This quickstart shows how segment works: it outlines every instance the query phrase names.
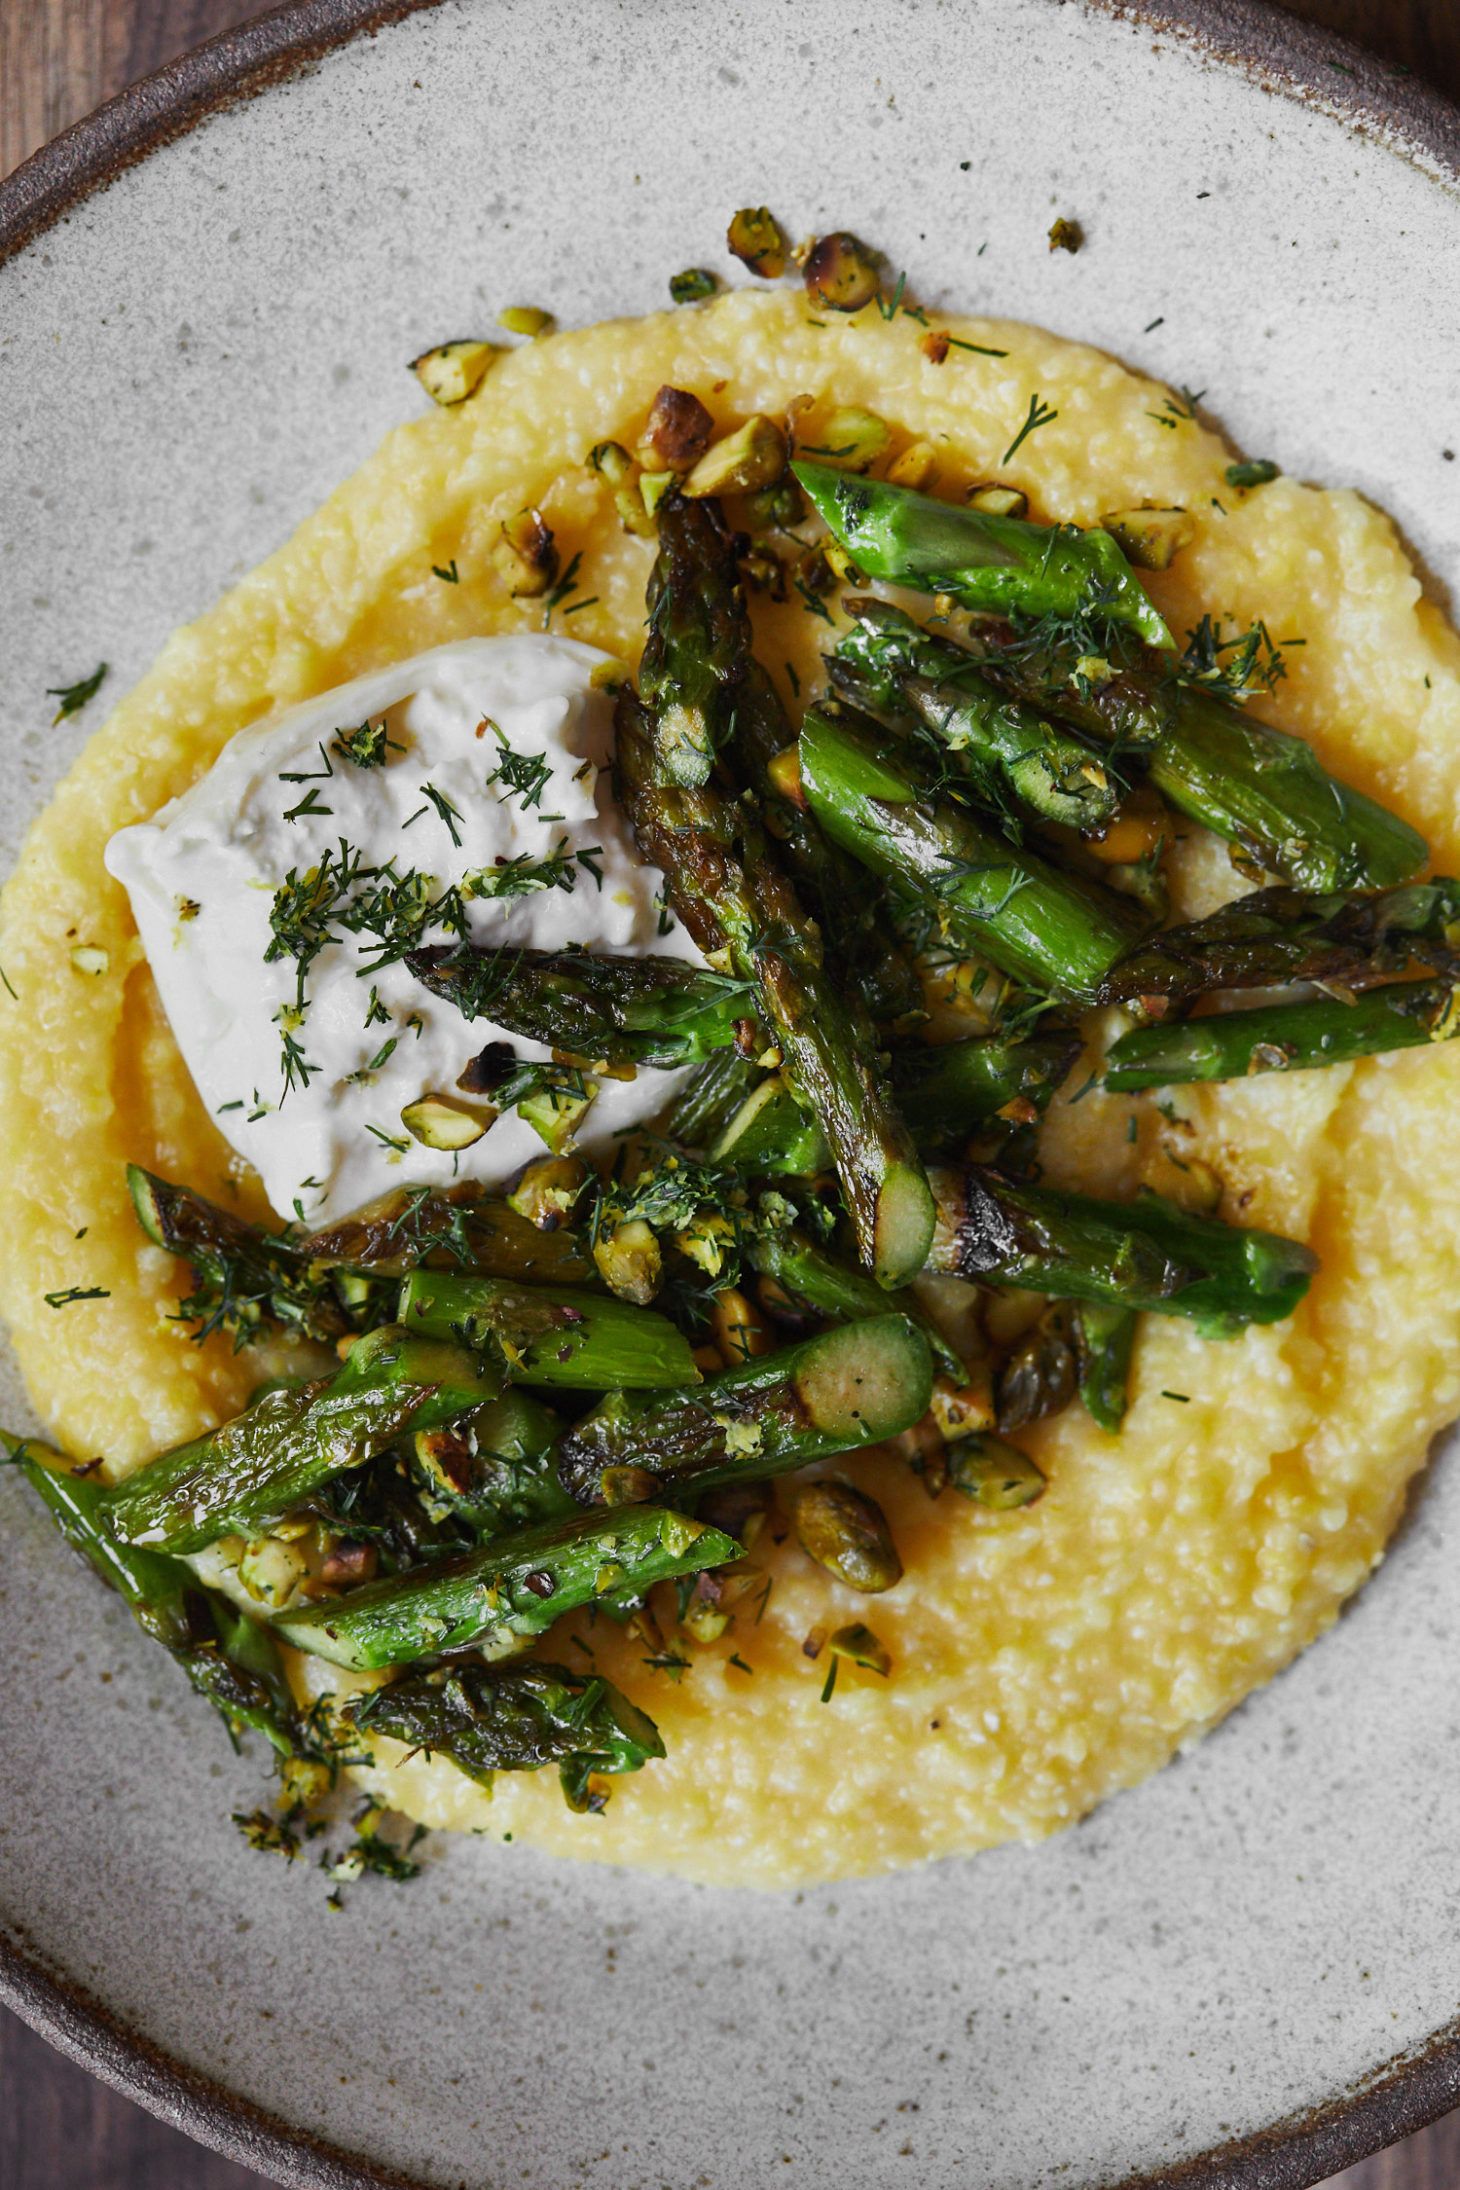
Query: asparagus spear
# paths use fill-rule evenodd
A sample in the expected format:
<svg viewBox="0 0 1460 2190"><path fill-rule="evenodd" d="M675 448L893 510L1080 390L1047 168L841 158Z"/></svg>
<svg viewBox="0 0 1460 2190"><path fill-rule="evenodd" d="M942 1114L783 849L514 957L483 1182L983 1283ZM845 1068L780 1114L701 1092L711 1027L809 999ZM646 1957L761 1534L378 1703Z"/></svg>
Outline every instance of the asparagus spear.
<svg viewBox="0 0 1460 2190"><path fill-rule="evenodd" d="M1011 1123L1031 1123L1044 1111L1072 1068L1082 1048L1079 1034L1067 1028L1052 1027L1019 1037L994 1034L935 1047L903 1050L894 1055L892 1072L899 1103L920 1148L927 1153L965 1137L993 1119L1007 1117Z"/></svg>
<svg viewBox="0 0 1460 2190"><path fill-rule="evenodd" d="M573 1503L558 1485L552 1451L563 1425L557 1416L530 1395L512 1387L450 1427L417 1432L412 1442L413 1469L429 1497L459 1517L483 1540L551 1520L572 1510Z"/></svg>
<svg viewBox="0 0 1460 2190"><path fill-rule="evenodd" d="M400 1316L406 1328L442 1339L454 1337L470 1348L488 1348L510 1364L513 1376L521 1382L573 1389L664 1388L696 1384L700 1379L687 1341L664 1316L610 1296L561 1288L530 1288L496 1279L418 1271L408 1277L401 1291Z"/></svg>
<svg viewBox="0 0 1460 2190"><path fill-rule="evenodd" d="M1460 1011L1453 979L1400 982L1368 991L1349 1002L1325 997L1136 1028L1119 1039L1107 1054L1103 1085L1115 1093L1152 1087L1243 1077L1257 1072L1299 1070L1355 1061L1361 1057L1447 1040L1460 1033Z"/></svg>
<svg viewBox="0 0 1460 2190"><path fill-rule="evenodd" d="M665 1137L690 1148L709 1149L718 1139L762 1076L761 1068L733 1051L721 1051L704 1061L675 1099L660 1122Z"/></svg>
<svg viewBox="0 0 1460 2190"><path fill-rule="evenodd" d="M1077 1305L1074 1316L1079 1393L1086 1409L1097 1425L1114 1435L1120 1429L1127 1406L1127 1386L1137 1320L1136 1311L1108 1302L1083 1301Z"/></svg>
<svg viewBox="0 0 1460 2190"><path fill-rule="evenodd" d="M1283 1237L1192 1215L1152 1193L1127 1205L1015 1182L981 1166L933 1172L940 1217L929 1268L993 1286L1019 1286L1065 1298L1190 1317L1205 1336L1231 1336L1245 1324L1280 1321L1292 1313L1307 1290L1318 1260L1307 1247Z"/></svg>
<svg viewBox="0 0 1460 2190"><path fill-rule="evenodd" d="M865 575L952 597L966 608L1022 616L1097 617L1132 630L1153 647L1172 647L1168 629L1109 532L1067 525L1045 526L942 502L915 491L800 458L791 469L821 516Z"/></svg>
<svg viewBox="0 0 1460 2190"><path fill-rule="evenodd" d="M844 604L858 619L827 662L833 688L845 698L877 715L907 714L933 735L947 765L956 766L983 795L985 802L1002 809L1010 795L1038 818L1079 829L1098 828L1115 814L1120 792L1092 748L993 682L965 650L925 631L905 612L873 598L862 598Z"/></svg>
<svg viewBox="0 0 1460 2190"><path fill-rule="evenodd" d="M292 1646L344 1666L367 1670L429 1658L473 1646L492 1661L518 1655L565 1613L629 1589L640 1594L658 1582L728 1562L741 1554L735 1539L658 1505L636 1505L577 1515L514 1535L400 1577L365 1585L336 1600L277 1615L273 1626Z"/></svg>
<svg viewBox="0 0 1460 2190"><path fill-rule="evenodd" d="M349 1216L298 1241L298 1253L324 1265L391 1276L403 1275L423 1263L461 1267L493 1277L549 1284L571 1284L593 1279L594 1265L566 1229L548 1231L536 1227L501 1198L487 1195L480 1186L464 1184L443 1190L418 1187L396 1189Z"/></svg>
<svg viewBox="0 0 1460 2190"><path fill-rule="evenodd" d="M406 1743L412 1750L445 1757L470 1778L490 1789L496 1772L534 1770L556 1763L568 1806L576 1811L604 1808L606 1792L590 1789L593 1776L632 1772L666 1753L654 1722L605 1679L543 1662L499 1668L468 1660L436 1673L406 1675L352 1702L342 1715L355 1727Z"/></svg>
<svg viewBox="0 0 1460 2190"><path fill-rule="evenodd" d="M1257 866L1304 892L1390 887L1408 879L1426 863L1426 845L1418 832L1370 798L1327 773L1307 743L1253 718L1234 702L1171 677L1161 664L1142 659L1120 667L1104 683L1070 682L1067 667L1016 646L982 656L989 673L1074 726L1128 750L1141 749L1149 781L1171 807L1240 847Z"/></svg>
<svg viewBox="0 0 1460 2190"><path fill-rule="evenodd" d="M927 1340L904 1316L887 1315L849 1324L716 1375L695 1392L643 1399L612 1392L559 1444L559 1480L582 1503L612 1497L614 1471L629 1469L639 1492L687 1496L731 1482L763 1480L898 1433L923 1416L931 1400L932 1370Z"/></svg>
<svg viewBox="0 0 1460 2190"><path fill-rule="evenodd" d="M812 709L806 715L800 742L802 779L818 819L827 832L905 895L934 902L949 939L1036 987L1074 1001L1092 1002L1112 968L1150 924L1133 902L1059 870L986 825L964 806L926 795L926 786L904 740L865 718Z"/></svg>
<svg viewBox="0 0 1460 2190"><path fill-rule="evenodd" d="M766 1075L735 1112L709 1151L712 1162L751 1175L815 1175L831 1168L831 1152L818 1124L801 1109L780 1074Z"/></svg>
<svg viewBox="0 0 1460 2190"><path fill-rule="evenodd" d="M641 678L646 707L626 687L617 709L619 790L644 855L663 870L673 908L701 949L757 983L763 1014L781 1049L787 1083L823 1129L836 1163L861 1254L882 1283L896 1285L922 1264L931 1230L931 1202L921 1164L883 1084L869 1021L840 991L821 961L819 942L752 806L709 779L731 704L748 676L749 635L729 534L713 505L672 496L659 506L660 550L650 585L650 630ZM713 684L696 652L708 635L718 649Z"/></svg>
<svg viewBox="0 0 1460 2190"><path fill-rule="evenodd" d="M966 1365L909 1289L890 1294L862 1271L850 1266L791 1227L779 1225L756 1227L746 1241L752 1267L773 1279L818 1314L849 1322L884 1316L893 1307L921 1330L939 1368L962 1384L967 1376Z"/></svg>
<svg viewBox="0 0 1460 2190"><path fill-rule="evenodd" d="M329 1342L349 1329L351 1324L326 1275L311 1267L311 1258L286 1236L267 1233L185 1187L178 1186L132 1163L126 1170L128 1188L139 1223L152 1243L190 1263L197 1291L180 1308L181 1317L203 1324L202 1335L219 1328L232 1332L237 1347L249 1342L266 1322L316 1341Z"/></svg>
<svg viewBox="0 0 1460 2190"><path fill-rule="evenodd" d="M600 1067L644 1066L672 1068L699 1061L713 1051L753 1041L763 1048L753 1015L756 1005L751 985L662 956L633 958L574 949L552 952L458 944L425 948L407 955L409 970L433 993L455 1004L468 1021L482 1016L512 1033Z"/></svg>
<svg viewBox="0 0 1460 2190"><path fill-rule="evenodd" d="M164 1546L175 1553L193 1552L226 1534L257 1535L302 1502L318 1486L391 1444L405 1428L439 1426L495 1395L502 1383L501 1369L458 1346L440 1343L397 1326L385 1326L357 1341L336 1376L269 1390L241 1415L149 1463L107 1494L102 1509L107 1524L122 1543Z"/></svg>
<svg viewBox="0 0 1460 2190"><path fill-rule="evenodd" d="M80 1473L58 1452L0 1430L3 1458L18 1466L47 1507L68 1542L125 1601L142 1630L169 1651L196 1690L214 1706L234 1737L246 1729L261 1733L281 1755L297 1754L307 1747L272 1634L238 1610L218 1592L201 1584L179 1558L118 1543L104 1524L105 1490L94 1474Z"/></svg>
<svg viewBox="0 0 1460 2190"><path fill-rule="evenodd" d="M1100 1001L1111 1003L1153 998L1181 1000L1215 989L1275 986L1297 981L1325 981L1353 990L1403 970L1410 959L1452 976L1460 972L1460 882L1439 878L1373 894L1308 896L1281 885L1245 896L1204 919L1158 933L1115 967L1103 986Z"/></svg>
<svg viewBox="0 0 1460 2190"><path fill-rule="evenodd" d="M756 797L768 832L788 864L796 884L804 894L845 987L854 987L878 1019L894 1019L923 1010L924 998L917 972L888 920L880 892L867 886L864 874L816 825L798 788L788 789L784 769L795 757L795 738L772 682L759 663L751 657L728 730L727 750L736 775Z"/></svg>

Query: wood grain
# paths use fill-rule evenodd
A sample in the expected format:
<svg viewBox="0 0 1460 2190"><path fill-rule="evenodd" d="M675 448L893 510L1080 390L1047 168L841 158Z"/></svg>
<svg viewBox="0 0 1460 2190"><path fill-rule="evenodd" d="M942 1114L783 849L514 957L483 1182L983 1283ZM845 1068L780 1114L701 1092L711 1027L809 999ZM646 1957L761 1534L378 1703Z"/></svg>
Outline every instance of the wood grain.
<svg viewBox="0 0 1460 2190"><path fill-rule="evenodd" d="M89 2077L0 2009L0 2185L5 2190L207 2190L249 2190L260 2178L203 2150ZM266 11L251 0L0 0L0 175L112 93L205 38ZM1431 80L1460 103L1460 0L1289 0L1290 12L1348 35L1386 58ZM1460 2112L1334 2179L1325 2190L1455 2190L1460 2181Z"/></svg>

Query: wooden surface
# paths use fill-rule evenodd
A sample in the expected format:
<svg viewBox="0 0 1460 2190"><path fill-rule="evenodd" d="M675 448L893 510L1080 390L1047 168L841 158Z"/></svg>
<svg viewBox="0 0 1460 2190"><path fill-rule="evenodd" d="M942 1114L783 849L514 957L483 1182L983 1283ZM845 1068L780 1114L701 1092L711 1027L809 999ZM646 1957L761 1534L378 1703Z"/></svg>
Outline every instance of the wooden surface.
<svg viewBox="0 0 1460 2190"><path fill-rule="evenodd" d="M260 2178L197 2147L69 2064L0 2008L0 2185L5 2190L246 2190ZM0 175L107 96L202 39L265 11L250 0L0 0ZM1460 102L1460 0L1288 0L1292 12L1339 31L1434 82ZM1460 2117L1459 2113L1335 2179L1327 2190L1455 2190L1460 2183Z"/></svg>

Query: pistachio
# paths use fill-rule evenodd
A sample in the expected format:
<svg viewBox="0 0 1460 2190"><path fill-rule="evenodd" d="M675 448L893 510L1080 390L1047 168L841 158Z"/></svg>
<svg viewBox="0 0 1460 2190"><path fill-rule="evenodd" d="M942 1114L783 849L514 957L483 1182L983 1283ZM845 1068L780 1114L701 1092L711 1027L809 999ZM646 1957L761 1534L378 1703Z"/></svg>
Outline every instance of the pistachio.
<svg viewBox="0 0 1460 2190"><path fill-rule="evenodd" d="M891 430L880 416L863 408L852 406L837 409L826 418L817 451L826 461L853 471L865 471L887 449L891 441Z"/></svg>
<svg viewBox="0 0 1460 2190"><path fill-rule="evenodd" d="M74 971L85 976L95 978L109 971L110 959L108 950L98 946L74 945L69 952L70 963Z"/></svg>
<svg viewBox="0 0 1460 2190"><path fill-rule="evenodd" d="M718 285L716 276L704 268L691 268L669 277L669 288L672 300L677 306L701 301L714 295Z"/></svg>
<svg viewBox="0 0 1460 2190"><path fill-rule="evenodd" d="M754 491L774 485L786 467L786 442L780 426L768 416L754 415L736 430L711 446L700 459L684 482L683 492L695 498Z"/></svg>
<svg viewBox="0 0 1460 2190"><path fill-rule="evenodd" d="M515 597L534 598L546 593L557 577L559 560L553 534L538 510L529 508L502 522L500 538L493 552L494 564Z"/></svg>
<svg viewBox="0 0 1460 2190"><path fill-rule="evenodd" d="M507 1197L509 1206L540 1230L555 1230L574 1205L587 1179L587 1168L577 1156L557 1156L539 1159L527 1165Z"/></svg>
<svg viewBox="0 0 1460 2190"><path fill-rule="evenodd" d="M593 1257L601 1276L615 1294L637 1305L647 1305L657 1293L662 1277L662 1257L657 1235L642 1219L633 1219L617 1225L594 1242Z"/></svg>
<svg viewBox="0 0 1460 2190"><path fill-rule="evenodd" d="M709 445L714 429L714 419L704 404L690 391L666 384L660 387L650 408L644 439L661 466L676 471L687 470L697 463Z"/></svg>
<svg viewBox="0 0 1460 2190"><path fill-rule="evenodd" d="M1189 544L1195 535L1195 523L1184 508L1144 506L1111 511L1100 518L1100 524L1116 541L1128 561L1136 567L1151 570L1165 570L1180 550Z"/></svg>
<svg viewBox="0 0 1460 2190"><path fill-rule="evenodd" d="M1062 250L1072 254L1079 252L1084 240L1084 234L1079 222L1059 216L1052 224L1048 232L1048 244L1051 252Z"/></svg>
<svg viewBox="0 0 1460 2190"><path fill-rule="evenodd" d="M885 1677L891 1669L891 1655L874 1632L863 1623L854 1622L834 1630L828 1638L828 1647L834 1656L846 1659L860 1667Z"/></svg>
<svg viewBox="0 0 1460 2190"><path fill-rule="evenodd" d="M786 239L769 208L762 207L737 210L729 224L726 238L728 249L754 273L766 279L778 279L784 273L787 255Z"/></svg>
<svg viewBox="0 0 1460 2190"><path fill-rule="evenodd" d="M1000 1512L1033 1503L1043 1494L1047 1481L1030 1457L1002 1439L984 1432L961 1437L947 1447L948 1478L952 1486L972 1501L988 1509Z"/></svg>
<svg viewBox="0 0 1460 2190"><path fill-rule="evenodd" d="M726 1287L715 1296L710 1319L714 1341L729 1365L734 1367L773 1351L774 1341L767 1324L744 1293L735 1288Z"/></svg>
<svg viewBox="0 0 1460 2190"><path fill-rule="evenodd" d="M896 1585L904 1571L885 1518L878 1504L849 1484L828 1478L806 1485L794 1499L793 1522L798 1541L809 1556L850 1587L868 1593L879 1593Z"/></svg>
<svg viewBox="0 0 1460 2190"><path fill-rule="evenodd" d="M620 520L627 532L646 537L654 531L652 516L646 507L641 488L642 475L639 464L619 442L598 443L590 452L588 462L609 484Z"/></svg>
<svg viewBox="0 0 1460 2190"><path fill-rule="evenodd" d="M1057 1302L1043 1312L1032 1330L1016 1346L999 1374L996 1393L998 1427L1002 1431L1020 1428L1061 1411L1074 1397L1077 1379L1077 1357L1069 1316Z"/></svg>
<svg viewBox="0 0 1460 2190"><path fill-rule="evenodd" d="M553 314L539 308L524 306L507 307L498 314L498 324L508 332L534 339L552 327Z"/></svg>
<svg viewBox="0 0 1460 2190"><path fill-rule="evenodd" d="M880 293L880 277L874 255L850 232L837 231L816 240L805 259L803 278L807 291L817 304L837 312L852 313L864 307Z"/></svg>
<svg viewBox="0 0 1460 2190"><path fill-rule="evenodd" d="M775 754L767 765L767 774L774 788L779 795L804 811L809 803L802 784L800 763L799 744L793 743Z"/></svg>
<svg viewBox="0 0 1460 2190"><path fill-rule="evenodd" d="M483 1137L491 1120L475 1109L450 1096L428 1092L401 1110L401 1121L416 1141L432 1150L455 1151L470 1146Z"/></svg>
<svg viewBox="0 0 1460 2190"><path fill-rule="evenodd" d="M886 477L890 483L919 491L927 489L933 480L936 469L937 453L930 442L919 440L911 443L887 468Z"/></svg>
<svg viewBox="0 0 1460 2190"><path fill-rule="evenodd" d="M479 339L458 339L433 347L411 361L411 368L427 393L439 406L450 407L474 394L499 351L495 346Z"/></svg>
<svg viewBox="0 0 1460 2190"><path fill-rule="evenodd" d="M1019 488L996 481L977 483L968 490L965 496L966 505L986 515L1016 518L1024 517L1028 508L1028 496Z"/></svg>

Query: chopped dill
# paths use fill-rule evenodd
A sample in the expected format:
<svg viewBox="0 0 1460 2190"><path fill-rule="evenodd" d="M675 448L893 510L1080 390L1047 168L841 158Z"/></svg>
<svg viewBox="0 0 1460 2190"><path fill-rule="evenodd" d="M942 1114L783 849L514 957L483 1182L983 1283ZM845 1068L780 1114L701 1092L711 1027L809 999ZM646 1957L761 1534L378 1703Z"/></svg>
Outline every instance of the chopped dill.
<svg viewBox="0 0 1460 2190"><path fill-rule="evenodd" d="M59 1309L80 1302L111 1297L109 1289L97 1286L85 1288L72 1286L67 1288L45 1293L44 1298L47 1305L53 1309Z"/></svg>
<svg viewBox="0 0 1460 2190"><path fill-rule="evenodd" d="M46 696L56 696L60 703L52 721L53 727L81 709L95 696L108 672L108 665L104 660L91 675L69 686L46 688Z"/></svg>
<svg viewBox="0 0 1460 2190"><path fill-rule="evenodd" d="M1001 464L1007 464L1028 436L1054 420L1059 414L1055 407L1045 404L1042 398L1036 393L1031 395L1028 412L1023 423L1000 460Z"/></svg>
<svg viewBox="0 0 1460 2190"><path fill-rule="evenodd" d="M384 720L374 724L367 719L354 729L336 731L332 748L341 757L356 767L367 769L383 766L387 751L403 752L404 746L389 738Z"/></svg>
<svg viewBox="0 0 1460 2190"><path fill-rule="evenodd" d="M431 574L438 579L447 584L455 585L459 583L459 574L456 559L452 559L446 567L431 565Z"/></svg>

